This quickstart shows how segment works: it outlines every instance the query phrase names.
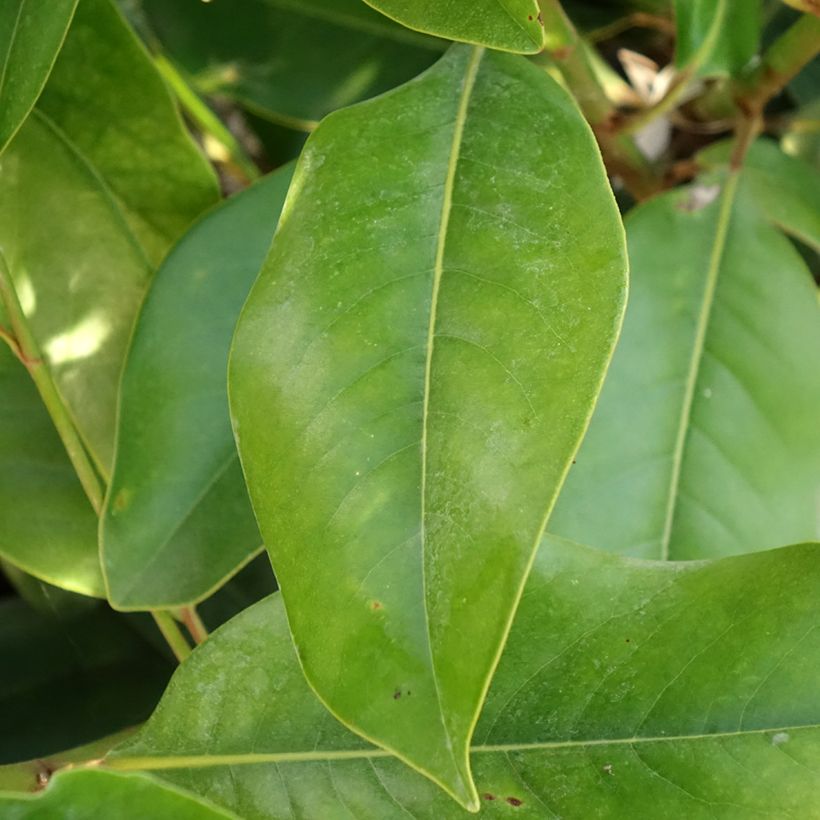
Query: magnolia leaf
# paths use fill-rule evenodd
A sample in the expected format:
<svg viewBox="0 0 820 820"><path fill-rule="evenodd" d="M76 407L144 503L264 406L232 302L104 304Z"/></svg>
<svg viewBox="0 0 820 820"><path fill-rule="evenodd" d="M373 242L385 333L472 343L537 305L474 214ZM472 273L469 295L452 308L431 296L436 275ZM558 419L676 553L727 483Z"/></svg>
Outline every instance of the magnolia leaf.
<svg viewBox="0 0 820 820"><path fill-rule="evenodd" d="M625 259L620 223L594 140L573 102L552 79L522 58L455 45L435 68L394 92L331 115L307 141L270 255L241 315L231 357L229 387L234 428L254 508L285 599L295 642L309 682L340 719L415 765L470 806L476 801L468 767L468 742L548 514L587 423L620 323L625 287ZM413 695L396 704L392 693L410 689Z"/></svg>
<svg viewBox="0 0 820 820"><path fill-rule="evenodd" d="M537 0L450 0L446 3L439 0L364 0L370 5L389 17L413 29L446 38L512 52L529 54L541 51L544 46L544 29Z"/></svg>
<svg viewBox="0 0 820 820"><path fill-rule="evenodd" d="M29 375L7 346L0 341L0 503L2 522L0 528L0 556L26 572L57 586L87 595L104 597L105 592L97 548L97 520L44 406Z"/></svg>
<svg viewBox="0 0 820 820"><path fill-rule="evenodd" d="M169 91L145 49L111 0L80 0L73 22L54 68L36 108L58 128L77 154L89 164L111 192L152 265L156 265L193 219L219 198L216 175L186 129Z"/></svg>
<svg viewBox="0 0 820 820"><path fill-rule="evenodd" d="M0 154L11 139L30 112L46 81L61 46L78 0L52 0L47 4L34 4L21 0L5 0L0 6L0 113Z"/></svg>
<svg viewBox="0 0 820 820"><path fill-rule="evenodd" d="M149 59L109 0L81 0L67 39L36 109L4 153L0 173L0 242L23 312L65 404L102 475L107 476L112 459L117 386L130 329L154 263L193 217L217 197L214 176L185 131L168 92Z"/></svg>
<svg viewBox="0 0 820 820"><path fill-rule="evenodd" d="M735 75L748 65L757 53L760 45L762 22L761 0L746 0L742 3L731 0L675 0L676 34L675 64L680 69L693 71L700 76L725 75Z"/></svg>
<svg viewBox="0 0 820 820"><path fill-rule="evenodd" d="M206 596L261 548L261 541L249 503L230 426L226 379L228 353L236 318L267 253L293 170L289 165L225 202L198 222L180 241L156 274L136 325L122 378L116 459L100 532L103 561L111 603L119 609L167 608L189 604Z"/></svg>
<svg viewBox="0 0 820 820"><path fill-rule="evenodd" d="M446 46L444 42L403 28L368 8L361 0L233 0L229 2L203 3L186 0L143 0L142 6L153 34L201 93L227 96L265 118L303 130L312 130L322 117L334 110L386 91L414 77L437 59Z"/></svg>
<svg viewBox="0 0 820 820"><path fill-rule="evenodd" d="M636 561L548 537L540 549L471 748L484 816L583 819L591 817L803 817L816 800L820 754L820 707L816 696L820 651L815 604L820 593L820 545L803 545L716 561L680 564ZM407 818L445 820L469 816L437 788L386 752L368 744L333 720L306 685L292 650L279 594L245 611L210 637L176 673L154 715L135 737L110 755L105 764L123 770L143 769L190 789L247 818ZM416 694L402 687L385 702L395 713Z"/></svg>
<svg viewBox="0 0 820 820"><path fill-rule="evenodd" d="M91 769L60 772L45 790L36 795L17 795L0 793L0 811L5 820L46 820L50 818L88 818L99 817L102 810L106 817L128 820L227 820L237 817L232 813L215 807L203 800L167 784L161 784L149 777L141 775L128 775Z"/></svg>
<svg viewBox="0 0 820 820"><path fill-rule="evenodd" d="M797 250L768 220L789 213L809 216L783 189L780 205L763 204L752 171L727 175L723 169L691 185L653 199L632 212L626 220L631 269L631 293L623 333L589 431L550 521L550 531L639 557L693 559L740 553L818 537L817 500L820 489L820 426L817 421L820 392L817 352L820 348L820 319L815 286Z"/></svg>
<svg viewBox="0 0 820 820"><path fill-rule="evenodd" d="M94 608L72 613L45 614L35 611L18 599L5 599L0 604L0 655L3 659L3 674L0 680L0 762L6 763L28 758L43 758L77 743L86 742L145 720L156 704L170 675L171 664L144 641L123 618L98 602Z"/></svg>

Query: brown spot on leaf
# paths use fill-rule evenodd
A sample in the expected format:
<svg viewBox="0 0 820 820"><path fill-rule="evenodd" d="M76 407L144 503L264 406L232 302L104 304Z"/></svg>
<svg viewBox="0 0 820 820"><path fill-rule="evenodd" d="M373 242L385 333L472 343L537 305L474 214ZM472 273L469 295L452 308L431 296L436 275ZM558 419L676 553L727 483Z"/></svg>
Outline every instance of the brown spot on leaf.
<svg viewBox="0 0 820 820"><path fill-rule="evenodd" d="M53 769L43 761L38 761L38 769L35 774L35 791L39 791L45 788L48 784L53 773Z"/></svg>
<svg viewBox="0 0 820 820"><path fill-rule="evenodd" d="M374 612L375 611L382 609L382 604L379 600L374 600L371 604L371 608Z"/></svg>
<svg viewBox="0 0 820 820"><path fill-rule="evenodd" d="M400 699L402 697L402 693L400 689L398 688L397 687L393 694L393 699L396 700Z"/></svg>
<svg viewBox="0 0 820 820"><path fill-rule="evenodd" d="M492 801L496 800L496 796L494 794L490 793L484 793L481 798L487 801Z"/></svg>
<svg viewBox="0 0 820 820"><path fill-rule="evenodd" d="M709 185L697 184L692 186L688 189L687 196L679 201L677 206L679 210L686 212L694 212L698 211L712 203L719 196L721 188L719 184Z"/></svg>
<svg viewBox="0 0 820 820"><path fill-rule="evenodd" d="M521 806L524 802L522 800L516 797L511 796L506 798L506 802L512 806L517 807Z"/></svg>

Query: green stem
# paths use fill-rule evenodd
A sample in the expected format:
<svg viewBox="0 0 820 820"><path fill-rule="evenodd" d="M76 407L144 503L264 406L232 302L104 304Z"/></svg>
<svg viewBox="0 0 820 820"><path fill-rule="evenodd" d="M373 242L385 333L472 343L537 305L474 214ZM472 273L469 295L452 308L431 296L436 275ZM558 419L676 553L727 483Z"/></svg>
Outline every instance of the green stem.
<svg viewBox="0 0 820 820"><path fill-rule="evenodd" d="M558 0L540 0L546 35L546 48L549 55L560 69L566 83L572 92L595 134L608 169L622 178L624 184L636 199L643 199L660 189L660 181L654 169L629 135L616 133L620 118L620 114L600 84L577 31Z"/></svg>
<svg viewBox="0 0 820 820"><path fill-rule="evenodd" d="M209 633L198 613L196 607L192 606L180 608L180 615L189 633L196 644L200 644L207 640Z"/></svg>
<svg viewBox="0 0 820 820"><path fill-rule="evenodd" d="M742 110L753 113L760 113L768 101L781 91L783 87L820 53L820 18L810 15L803 15L773 43L764 55L761 63L745 81L741 83L736 99Z"/></svg>
<svg viewBox="0 0 820 820"><path fill-rule="evenodd" d="M50 370L43 359L38 345L29 328L4 256L0 251L0 297L11 325L11 335L6 330L2 334L30 375L56 428L83 488L96 514L102 510L104 492L103 486L52 377Z"/></svg>
<svg viewBox="0 0 820 820"><path fill-rule="evenodd" d="M624 120L622 126L623 133L634 133L644 127L656 118L669 112L677 107L688 88L691 81L697 74L701 67L712 52L720 32L723 27L728 7L728 0L720 0L715 11L711 25L705 37L697 50L683 70L678 73L664 96L657 102L629 117Z"/></svg>
<svg viewBox="0 0 820 820"><path fill-rule="evenodd" d="M193 90L171 61L161 54L157 54L154 59L156 66L177 97L183 108L202 131L213 138L224 148L227 158L224 162L232 172L246 182L254 181L261 176L257 167L244 151L240 143L218 117Z"/></svg>
<svg viewBox="0 0 820 820"><path fill-rule="evenodd" d="M165 610L152 610L151 613L160 631L180 664L191 654L191 648L171 614Z"/></svg>

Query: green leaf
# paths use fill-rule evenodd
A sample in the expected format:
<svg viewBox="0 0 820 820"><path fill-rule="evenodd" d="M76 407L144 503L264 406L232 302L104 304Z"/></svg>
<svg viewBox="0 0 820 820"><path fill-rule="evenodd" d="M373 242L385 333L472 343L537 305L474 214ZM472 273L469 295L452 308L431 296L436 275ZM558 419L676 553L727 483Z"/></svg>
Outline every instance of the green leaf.
<svg viewBox="0 0 820 820"><path fill-rule="evenodd" d="M185 235L156 274L136 325L122 380L116 459L99 535L110 601L120 609L156 609L187 605L206 596L259 550L262 544L250 506L230 426L226 379L228 353L236 318L267 253L293 170L289 165L211 211Z"/></svg>
<svg viewBox="0 0 820 820"><path fill-rule="evenodd" d="M69 591L61 587L56 586L28 573L0 557L0 567L5 578L20 598L36 611L49 615L70 617L94 608L98 603L95 598Z"/></svg>
<svg viewBox="0 0 820 820"><path fill-rule="evenodd" d="M4 344L0 343L0 504L2 510L2 526L0 530L0 556L29 573L57 586L87 595L104 597L105 593L97 546L97 519L81 487L53 425L27 372Z"/></svg>
<svg viewBox="0 0 820 820"><path fill-rule="evenodd" d="M820 251L820 172L809 163L787 155L773 142L767 139L760 139L752 145L746 155L741 183L744 197L758 207L767 220L802 242ZM697 154L697 161L706 168L718 168L727 164L731 154L731 141L722 141Z"/></svg>
<svg viewBox="0 0 820 820"><path fill-rule="evenodd" d="M120 208L94 170L54 124L35 109L5 153L0 171L0 240L23 311L52 376L80 431L101 468L108 469L112 458L117 384L132 321L150 275L150 266L124 220Z"/></svg>
<svg viewBox="0 0 820 820"><path fill-rule="evenodd" d="M108 473L112 457L117 385L131 325L154 263L193 217L217 197L213 175L183 127L164 84L130 30L108 0L81 0L68 36L39 104L5 152L0 170L0 242L24 312L63 399L102 474Z"/></svg>
<svg viewBox="0 0 820 820"><path fill-rule="evenodd" d="M78 0L53 0L47 4L34 5L23 0L5 0L0 6L0 154L30 112L46 81L62 44Z"/></svg>
<svg viewBox="0 0 820 820"><path fill-rule="evenodd" d="M541 547L476 734L472 753L484 816L583 819L591 817L803 817L816 800L820 741L820 710L816 696L820 649L815 606L820 588L820 545L805 545L706 563L668 564L634 561L549 537ZM151 770L249 818L419 818L443 820L468 816L438 789L383 750L370 746L332 719L306 685L292 651L279 594L247 610L209 638L176 673L154 715L140 732L106 760L113 768ZM414 695L402 687L398 701L388 696L386 705L397 713Z"/></svg>
<svg viewBox="0 0 820 820"><path fill-rule="evenodd" d="M626 220L631 267L631 293L623 333L590 428L549 524L552 532L639 557L693 559L733 554L817 537L816 503L820 473L820 427L817 423L820 389L816 353L820 348L820 318L814 285L802 259L790 242L767 221L746 172L728 175L722 172L657 198L636 209ZM785 188L779 210L791 209Z"/></svg>
<svg viewBox="0 0 820 820"><path fill-rule="evenodd" d="M452 0L445 2L438 0L364 0L370 5L389 17L412 29L459 41L485 46L505 51L528 54L540 52L544 46L544 30L537 0Z"/></svg>
<svg viewBox="0 0 820 820"><path fill-rule="evenodd" d="M202 93L228 96L261 115L293 127L310 130L329 112L388 90L414 77L438 58L447 44L407 30L369 9L361 0L233 0L207 4L186 0L143 0L142 6L158 40L176 62L187 72L196 88Z"/></svg>
<svg viewBox="0 0 820 820"><path fill-rule="evenodd" d="M58 774L47 788L38 795L26 796L0 793L0 809L4 820L50 820L54 818L88 818L99 817L102 810L107 817L119 820L144 820L149 817L153 820L223 820L236 817L231 813L219 809L196 797L142 775L125 775L91 769L71 771Z"/></svg>
<svg viewBox="0 0 820 820"><path fill-rule="evenodd" d="M678 68L692 70L699 76L724 75L736 75L750 63L759 50L762 24L761 0L745 0L741 3L734 0L675 0L676 32L676 46L675 63Z"/></svg>
<svg viewBox="0 0 820 820"><path fill-rule="evenodd" d="M285 597L296 644L308 679L341 720L400 755L469 804L474 801L466 747L548 513L587 423L620 323L626 283L622 230L595 143L585 122L563 89L525 59L456 45L433 69L400 89L329 117L310 138L300 160L272 250L240 318L231 358L229 388L235 432L257 519ZM398 706L392 698L396 688L413 690Z"/></svg>
<svg viewBox="0 0 820 820"><path fill-rule="evenodd" d="M187 131L169 92L148 55L111 0L80 0L69 34L36 108L56 125L75 149L91 166L116 199L152 265L156 265L194 218L219 198L215 174Z"/></svg>
<svg viewBox="0 0 820 820"><path fill-rule="evenodd" d="M3 659L3 675L0 681L0 763L45 756L135 724L148 716L159 699L171 671L171 664L139 637L124 620L99 604L94 609L71 614L48 615L35 611L17 598L0 601L0 655Z"/></svg>

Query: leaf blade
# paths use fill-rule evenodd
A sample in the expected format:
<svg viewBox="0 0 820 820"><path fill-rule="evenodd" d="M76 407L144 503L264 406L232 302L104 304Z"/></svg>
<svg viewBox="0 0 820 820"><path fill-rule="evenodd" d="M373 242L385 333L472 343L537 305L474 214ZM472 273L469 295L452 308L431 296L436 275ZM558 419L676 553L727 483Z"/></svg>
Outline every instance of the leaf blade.
<svg viewBox="0 0 820 820"><path fill-rule="evenodd" d="M90 596L105 597L105 590L97 552L96 519L30 377L5 345L0 345L0 393L3 397L0 413L0 496L3 506L3 525L0 540L0 554L15 566L59 587Z"/></svg>
<svg viewBox="0 0 820 820"><path fill-rule="evenodd" d="M153 279L135 326L121 384L117 447L110 489L101 521L100 540L110 599L118 609L172 608L198 602L261 549L261 541L247 497L230 426L226 379L228 352L235 319L265 257L292 174L292 166L287 166L225 202L202 218L173 249Z"/></svg>
<svg viewBox="0 0 820 820"><path fill-rule="evenodd" d="M217 808L208 803L173 786L156 782L150 777L139 775L127 775L90 769L64 772L57 775L45 790L34 796L20 796L0 793L0 806L8 820L29 820L71 812L78 816L93 816L103 804L107 811L124 820L138 820L148 815L159 818L172 817L182 820L235 820L236 815Z"/></svg>
<svg viewBox="0 0 820 820"><path fill-rule="evenodd" d="M545 35L538 4L532 0L480 0L476 2L460 2L441 4L431 0L365 0L368 4L392 19L416 30L455 40L505 51L528 54L537 53L544 47Z"/></svg>
<svg viewBox="0 0 820 820"><path fill-rule="evenodd" d="M187 135L164 83L109 0L81 0L65 43L37 107L6 150L0 176L5 195L0 203L0 241L27 319L59 391L99 471L107 478L112 457L117 385L132 321L155 262L175 235L200 210L216 199L215 178ZM135 176L131 162L138 156L142 173Z"/></svg>
<svg viewBox="0 0 820 820"><path fill-rule="evenodd" d="M810 275L794 247L770 224L743 169L715 277L714 290L701 345L697 333L709 294L707 273L715 253L721 202L717 195L727 184L723 168L687 189L651 200L626 219L632 274L632 297L621 340L590 429L551 520L551 531L638 557L687 559L708 558L817 537L813 498L818 470L818 431L811 415L820 397L820 380L810 354L820 343L820 324ZM777 276L760 276L749 260Z"/></svg>
<svg viewBox="0 0 820 820"><path fill-rule="evenodd" d="M60 0L50 4L48 9L27 7L26 0L3 3L0 13L0 154L12 139L34 105L48 77L68 29L78 0Z"/></svg>
<svg viewBox="0 0 820 820"><path fill-rule="evenodd" d="M429 73L388 95L332 115L311 137L299 164L270 257L242 313L231 355L229 387L234 428L254 507L286 599L301 659L311 682L342 719L430 769L448 771L460 790L469 781L465 745L510 623L543 522L587 421L619 325L625 274L619 223L592 138L574 106L545 76L519 58L456 47ZM558 171L547 153L530 157L523 170L494 159L519 154L511 119L541 135L535 145L575 145ZM362 657L350 680L340 676L347 643ZM458 637L477 633L476 612L481 612L481 644L453 653ZM498 293L521 325L511 332L498 313ZM327 625L326 608L345 613L347 624ZM305 544L316 550L311 572L305 572ZM563 206L579 198L586 210ZM460 744L450 756L448 736Z"/></svg>
<svg viewBox="0 0 820 820"><path fill-rule="evenodd" d="M539 554L471 750L484 811L491 817L507 816L510 796L533 817L545 816L545 804L562 817L582 818L594 810L611 817L658 812L707 816L712 804L740 802L745 813L800 811L815 788L820 736L814 681L820 650L813 607L818 585L817 543L709 562L678 564L636 561L547 537ZM308 816L400 817L453 818L469 816L419 775L334 722L309 689L292 654L285 664L290 637L278 594L242 613L210 638L176 674L159 709L139 735L108 756L107 765L127 770L147 768L239 812L262 818L277 817L291 804ZM769 580L757 601L748 598L748 586L763 576ZM247 704L268 704L262 716ZM210 683L207 697L197 683L205 678ZM179 723L193 728L180 738ZM803 765L796 766L785 754L794 754Z"/></svg>

